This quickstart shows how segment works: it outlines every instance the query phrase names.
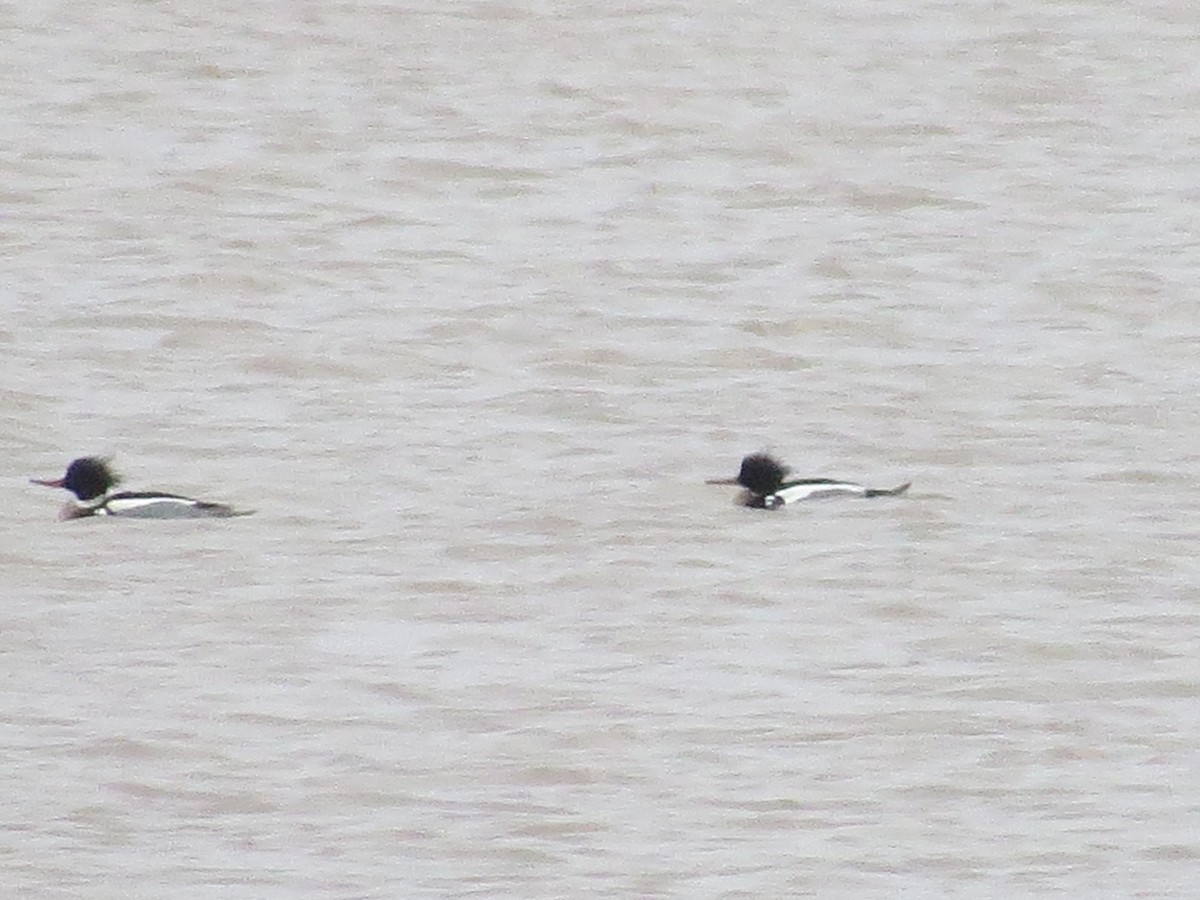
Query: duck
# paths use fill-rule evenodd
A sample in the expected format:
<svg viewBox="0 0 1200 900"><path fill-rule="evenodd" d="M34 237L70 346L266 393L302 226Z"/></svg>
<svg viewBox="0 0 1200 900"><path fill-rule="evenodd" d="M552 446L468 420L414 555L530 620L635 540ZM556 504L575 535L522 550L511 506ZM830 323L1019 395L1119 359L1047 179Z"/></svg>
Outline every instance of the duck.
<svg viewBox="0 0 1200 900"><path fill-rule="evenodd" d="M756 453L743 457L737 477L709 479L708 484L741 486L743 490L738 500L739 504L750 508L774 510L789 504L805 500L838 496L848 496L869 498L902 495L912 486L910 481L893 488L871 488L855 482L824 478L789 479L790 469L772 455L765 453Z"/></svg>
<svg viewBox="0 0 1200 900"><path fill-rule="evenodd" d="M98 516L115 516L139 518L226 518L251 514L254 510L240 510L226 504L196 499L175 494L156 491L112 491L122 481L110 465L108 460L97 457L83 457L72 460L61 479L31 479L32 484L65 489L74 494L76 501L67 503L59 517L64 520Z"/></svg>

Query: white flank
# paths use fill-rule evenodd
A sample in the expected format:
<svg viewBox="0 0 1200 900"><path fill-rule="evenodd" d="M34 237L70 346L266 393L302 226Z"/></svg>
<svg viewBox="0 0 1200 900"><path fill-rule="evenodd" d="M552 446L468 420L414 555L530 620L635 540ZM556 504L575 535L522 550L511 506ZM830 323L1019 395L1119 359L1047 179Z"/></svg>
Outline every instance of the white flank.
<svg viewBox="0 0 1200 900"><path fill-rule="evenodd" d="M187 516L198 505L196 501L178 497L121 497L111 499L103 506L108 515L119 516L157 518L166 517Z"/></svg>
<svg viewBox="0 0 1200 900"><path fill-rule="evenodd" d="M803 484L790 486L776 492L772 496L779 498L785 504L824 497L841 496L864 496L867 490L861 485L850 483L831 483L829 484Z"/></svg>

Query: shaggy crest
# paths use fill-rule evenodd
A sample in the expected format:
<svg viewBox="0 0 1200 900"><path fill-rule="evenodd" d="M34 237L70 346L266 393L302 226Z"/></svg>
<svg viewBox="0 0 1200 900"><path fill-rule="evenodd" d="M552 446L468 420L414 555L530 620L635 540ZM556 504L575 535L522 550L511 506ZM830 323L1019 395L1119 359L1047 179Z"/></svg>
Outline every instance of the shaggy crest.
<svg viewBox="0 0 1200 900"><path fill-rule="evenodd" d="M103 495L120 482L120 478L109 466L107 460L93 457L75 459L69 466L63 480L63 486L72 492L82 501L92 500Z"/></svg>
<svg viewBox="0 0 1200 900"><path fill-rule="evenodd" d="M780 488L790 469L768 454L762 453L744 456L736 481L754 494L764 496L773 493Z"/></svg>

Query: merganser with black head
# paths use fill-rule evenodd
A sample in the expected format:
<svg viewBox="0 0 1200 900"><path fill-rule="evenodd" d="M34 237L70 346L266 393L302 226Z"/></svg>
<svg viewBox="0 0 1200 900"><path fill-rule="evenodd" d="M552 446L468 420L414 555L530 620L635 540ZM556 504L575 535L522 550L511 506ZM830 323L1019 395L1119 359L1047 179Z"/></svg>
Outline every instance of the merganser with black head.
<svg viewBox="0 0 1200 900"><path fill-rule="evenodd" d="M53 480L30 479L35 484L65 489L74 494L78 502L68 503L60 515L61 520L95 516L115 516L145 518L223 518L250 514L252 510L238 510L226 504L199 500L169 493L153 491L123 491L112 494L112 489L120 483L120 478L111 468L106 460L94 457L86 457L72 460L63 478Z"/></svg>
<svg viewBox="0 0 1200 900"><path fill-rule="evenodd" d="M735 478L709 479L707 484L740 485L743 489L739 504L752 508L774 510L787 504L804 500L836 496L878 497L902 495L912 484L906 483L891 489L868 488L860 484L834 479L813 478L809 479L788 479L791 470L769 454L759 453L744 457L738 474Z"/></svg>

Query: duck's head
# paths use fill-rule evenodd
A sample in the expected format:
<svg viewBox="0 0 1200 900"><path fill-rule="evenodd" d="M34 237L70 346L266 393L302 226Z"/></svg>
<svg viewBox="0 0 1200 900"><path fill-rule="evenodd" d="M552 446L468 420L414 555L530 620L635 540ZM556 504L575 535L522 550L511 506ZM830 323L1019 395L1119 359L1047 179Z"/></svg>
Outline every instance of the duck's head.
<svg viewBox="0 0 1200 900"><path fill-rule="evenodd" d="M711 479L706 483L717 484L740 485L752 493L760 497L772 494L779 489L790 470L768 453L750 454L743 458L739 472L735 478Z"/></svg>
<svg viewBox="0 0 1200 900"><path fill-rule="evenodd" d="M31 479L34 484L67 489L81 501L85 502L101 497L120 481L119 477L111 470L106 460L94 457L77 458L71 462L62 478L55 480Z"/></svg>

